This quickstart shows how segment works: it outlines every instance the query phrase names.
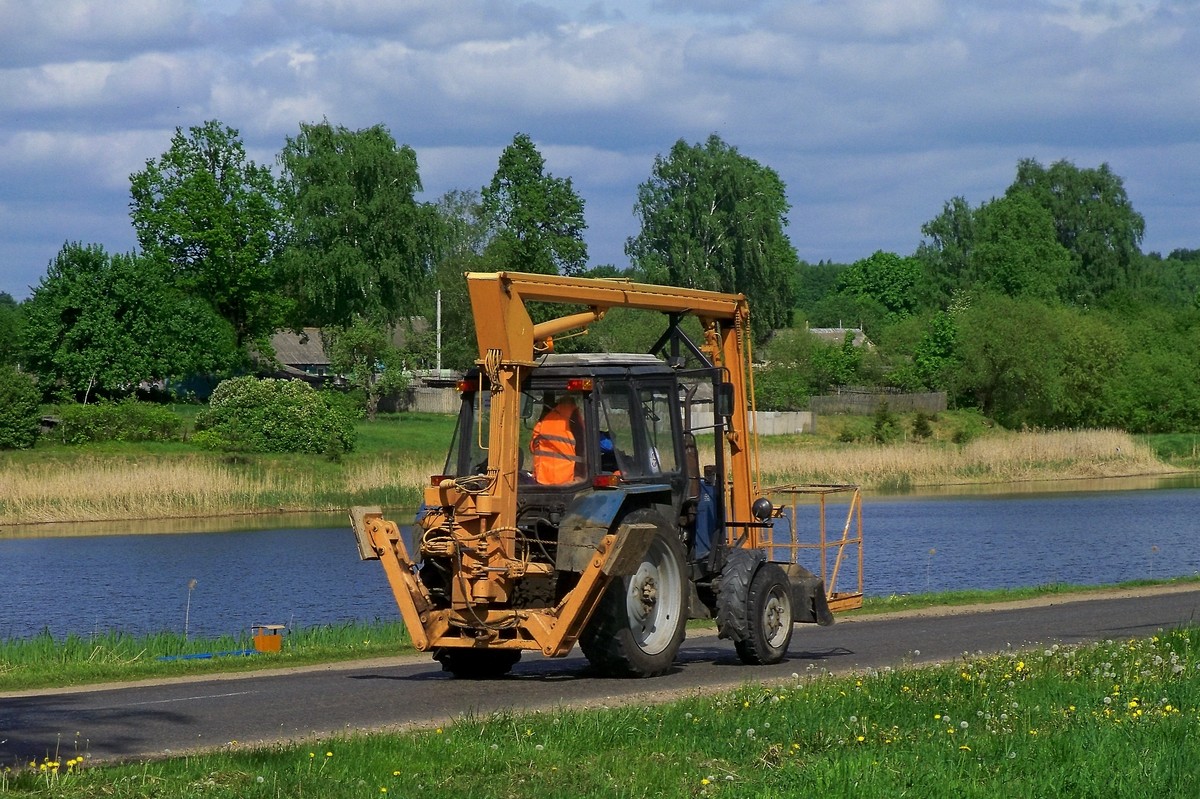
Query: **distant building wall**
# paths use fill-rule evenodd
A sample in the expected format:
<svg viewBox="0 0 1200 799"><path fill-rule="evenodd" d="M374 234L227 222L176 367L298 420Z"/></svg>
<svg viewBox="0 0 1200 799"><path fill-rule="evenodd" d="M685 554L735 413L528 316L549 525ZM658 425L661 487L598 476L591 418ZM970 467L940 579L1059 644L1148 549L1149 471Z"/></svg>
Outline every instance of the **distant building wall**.
<svg viewBox="0 0 1200 799"><path fill-rule="evenodd" d="M417 385L411 385L399 395L388 396L381 399L380 410L387 412L399 411L456 415L460 408L460 394L456 388L432 387Z"/></svg>
<svg viewBox="0 0 1200 799"><path fill-rule="evenodd" d="M820 415L840 413L867 415L875 413L882 404L886 403L890 412L915 412L920 411L931 415L947 410L947 394L943 392L909 393L898 393L882 392L875 389L862 389L846 388L835 394L811 397L810 410L815 414Z"/></svg>
<svg viewBox="0 0 1200 799"><path fill-rule="evenodd" d="M786 435L815 432L816 415L809 411L776 412L772 411L755 411L751 417L751 423L760 435ZM691 417L693 428L711 427L714 423L712 411L693 410Z"/></svg>

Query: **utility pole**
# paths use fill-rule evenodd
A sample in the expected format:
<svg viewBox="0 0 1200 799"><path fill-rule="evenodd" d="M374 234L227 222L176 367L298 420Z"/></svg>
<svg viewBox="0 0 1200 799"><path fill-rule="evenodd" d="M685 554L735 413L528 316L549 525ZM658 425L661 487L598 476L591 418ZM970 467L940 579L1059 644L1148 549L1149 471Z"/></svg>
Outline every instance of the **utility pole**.
<svg viewBox="0 0 1200 799"><path fill-rule="evenodd" d="M441 303L442 295L440 288L436 293L436 367L439 379L441 375L442 365L441 315L442 309Z"/></svg>

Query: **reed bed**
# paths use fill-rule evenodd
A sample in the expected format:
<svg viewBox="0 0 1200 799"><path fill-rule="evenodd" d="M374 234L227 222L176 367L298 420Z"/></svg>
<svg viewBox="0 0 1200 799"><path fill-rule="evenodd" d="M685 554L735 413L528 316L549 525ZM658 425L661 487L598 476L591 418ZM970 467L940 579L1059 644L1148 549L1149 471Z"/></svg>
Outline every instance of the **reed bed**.
<svg viewBox="0 0 1200 799"><path fill-rule="evenodd" d="M263 456L237 460L187 453L149 456L88 454L69 456L0 459L0 525L201 517L293 510L340 510L355 503L399 507L417 505L429 476L442 470L442 453L409 451L399 455L364 453L340 463L300 456ZM880 445L812 444L812 440L792 437L763 438L760 462L765 484L850 483L877 490L908 489L927 486L1161 474L1177 471L1156 458L1150 447L1117 430L993 433L962 446L941 442Z"/></svg>
<svg viewBox="0 0 1200 799"><path fill-rule="evenodd" d="M344 490L353 495L364 496L377 491L394 489L398 487L416 489L427 484L431 475L441 472L443 466L441 458L427 457L407 457L402 459L384 458L373 459L364 463L357 463L347 467L344 477Z"/></svg>
<svg viewBox="0 0 1200 799"><path fill-rule="evenodd" d="M885 445L834 445L808 448L784 445L766 440L760 458L765 483L850 483L874 489L977 483L981 484L1038 480L1127 476L1177 471L1156 458L1151 449L1123 432L1111 430L996 433L960 446L947 443L909 443Z"/></svg>
<svg viewBox="0 0 1200 799"><path fill-rule="evenodd" d="M306 475L287 475L237 468L209 460L164 458L144 461L92 457L66 461L29 462L18 467L10 463L0 474L0 524L201 516L250 512L261 508L264 497L312 490L312 482Z"/></svg>

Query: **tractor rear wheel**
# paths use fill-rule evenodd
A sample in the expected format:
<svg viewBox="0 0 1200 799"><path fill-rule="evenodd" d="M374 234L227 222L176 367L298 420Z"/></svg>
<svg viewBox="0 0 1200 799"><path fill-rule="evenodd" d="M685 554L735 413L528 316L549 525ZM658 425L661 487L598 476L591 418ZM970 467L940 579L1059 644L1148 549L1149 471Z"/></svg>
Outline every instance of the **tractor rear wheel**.
<svg viewBox="0 0 1200 799"><path fill-rule="evenodd" d="M498 678L510 672L512 668L521 658L521 651L509 649L479 649L445 647L435 650L434 659L441 663L443 670L451 673L458 679L480 680Z"/></svg>
<svg viewBox="0 0 1200 799"><path fill-rule="evenodd" d="M679 537L660 515L647 509L632 512L622 520L622 524L654 524L656 531L645 555L632 575L613 577L580 640L581 649L596 670L608 676L646 677L659 675L671 667L684 638L688 609L688 587L686 582L683 545Z"/></svg>

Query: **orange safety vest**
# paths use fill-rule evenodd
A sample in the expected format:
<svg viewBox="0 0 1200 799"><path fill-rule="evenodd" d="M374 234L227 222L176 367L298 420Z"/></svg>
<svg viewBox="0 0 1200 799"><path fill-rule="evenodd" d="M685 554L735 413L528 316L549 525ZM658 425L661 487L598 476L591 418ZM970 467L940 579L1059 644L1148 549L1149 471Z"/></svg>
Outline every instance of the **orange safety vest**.
<svg viewBox="0 0 1200 799"><path fill-rule="evenodd" d="M538 483L557 485L570 483L575 480L576 465L580 460L576 453L576 439L571 427L571 417L576 411L573 405L555 407L545 414L534 426L530 447L533 457L533 473Z"/></svg>

